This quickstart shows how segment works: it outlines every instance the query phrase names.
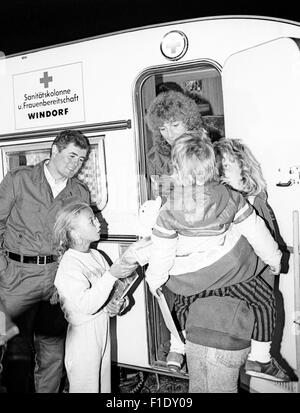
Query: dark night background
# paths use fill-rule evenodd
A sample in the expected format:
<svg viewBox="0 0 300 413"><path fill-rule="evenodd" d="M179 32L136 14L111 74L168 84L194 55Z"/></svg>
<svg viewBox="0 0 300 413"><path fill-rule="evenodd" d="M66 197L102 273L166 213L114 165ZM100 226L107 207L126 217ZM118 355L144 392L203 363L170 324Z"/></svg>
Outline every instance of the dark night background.
<svg viewBox="0 0 300 413"><path fill-rule="evenodd" d="M219 15L255 15L275 17L292 20L300 22L300 11L297 7L297 1L268 2L265 6L264 1L239 0L235 5L232 1L204 0L89 0L0 0L0 50L7 55L93 36L120 30L164 22Z"/></svg>

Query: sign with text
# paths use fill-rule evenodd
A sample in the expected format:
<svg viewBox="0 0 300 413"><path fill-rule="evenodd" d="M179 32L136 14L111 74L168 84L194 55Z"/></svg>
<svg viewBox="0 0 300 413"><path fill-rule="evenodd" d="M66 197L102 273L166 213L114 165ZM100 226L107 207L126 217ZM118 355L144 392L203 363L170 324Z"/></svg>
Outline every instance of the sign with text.
<svg viewBox="0 0 300 413"><path fill-rule="evenodd" d="M16 129L27 129L79 122L85 121L82 62L41 69L39 70L13 75L15 125Z"/></svg>

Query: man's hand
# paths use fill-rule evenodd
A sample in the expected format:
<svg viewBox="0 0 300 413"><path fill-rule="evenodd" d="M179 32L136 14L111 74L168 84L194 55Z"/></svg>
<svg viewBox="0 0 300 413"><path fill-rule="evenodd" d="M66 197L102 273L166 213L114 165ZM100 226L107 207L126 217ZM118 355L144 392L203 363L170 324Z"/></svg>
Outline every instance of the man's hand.
<svg viewBox="0 0 300 413"><path fill-rule="evenodd" d="M59 297L58 292L55 286L52 294L49 300L51 305L57 305L55 304L59 303Z"/></svg>
<svg viewBox="0 0 300 413"><path fill-rule="evenodd" d="M0 273L6 269L8 264L7 261L6 256L2 254L0 256Z"/></svg>

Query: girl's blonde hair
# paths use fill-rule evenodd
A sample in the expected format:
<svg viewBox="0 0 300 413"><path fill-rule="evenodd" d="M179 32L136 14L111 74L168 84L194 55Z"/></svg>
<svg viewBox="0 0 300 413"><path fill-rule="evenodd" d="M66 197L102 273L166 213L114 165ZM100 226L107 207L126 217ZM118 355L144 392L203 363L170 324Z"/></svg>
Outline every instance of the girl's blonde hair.
<svg viewBox="0 0 300 413"><path fill-rule="evenodd" d="M241 140L237 139L223 138L213 144L215 152L218 172L223 182L230 184L224 177L224 171L222 165L222 161L224 154L227 154L229 158L238 162L241 169L241 176L243 187L243 193L247 196L256 196L261 192L266 191L267 185L262 172L260 164L254 156L251 151Z"/></svg>
<svg viewBox="0 0 300 413"><path fill-rule="evenodd" d="M56 221L54 225L53 232L54 242L56 246L59 259L61 258L65 251L74 245L74 241L71 236L71 230L74 229L73 224L74 218L78 216L82 211L87 209L92 210L88 204L81 202L75 202L66 205L59 211L56 217Z"/></svg>
<svg viewBox="0 0 300 413"><path fill-rule="evenodd" d="M201 129L199 132L189 132L185 133L175 140L172 150L172 161L174 168L174 179L184 186L197 184L200 185L210 182L216 178L216 170L215 157L213 147L208 138L206 131Z"/></svg>

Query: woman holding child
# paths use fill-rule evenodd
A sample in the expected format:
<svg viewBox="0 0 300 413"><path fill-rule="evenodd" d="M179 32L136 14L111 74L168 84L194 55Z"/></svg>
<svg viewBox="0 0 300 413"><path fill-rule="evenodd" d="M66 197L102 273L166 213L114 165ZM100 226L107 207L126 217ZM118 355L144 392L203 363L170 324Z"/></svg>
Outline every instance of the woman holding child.
<svg viewBox="0 0 300 413"><path fill-rule="evenodd" d="M163 207L153 231L154 247L147 272L147 279L152 293L168 280L167 285L179 298L179 307L178 319L184 314L181 327L187 334L186 347L191 392L236 392L240 368L246 360L249 350L254 323L256 330L264 324L257 321L258 310L253 313L253 300L269 318L269 332L259 338L260 342L268 341L268 346L251 349L252 363L247 373L272 380L281 381L289 381L288 375L269 354L272 333L274 328L275 308L272 290L258 277L247 285L235 286L242 281L251 279L267 267L255 255L249 243L237 236L236 242L238 246L233 256L234 249L228 248L225 255L218 259L210 259L208 252L213 238L209 231L212 221L204 238L210 244L202 248L209 261L195 278L192 270L182 279L180 266L186 271L186 252L181 253L168 254L169 265L162 266L164 258L160 261L159 252L162 248L155 249L155 240L161 236L158 232L163 231L162 243L177 244L179 234L190 244L191 236L188 231L193 231L197 209L202 208L206 199L208 204L217 208L215 218L222 218L217 224L220 231L216 235L226 243L233 241L227 232L230 226L229 219L238 223L248 219L255 221L263 232L264 245L256 246L252 241L257 241L256 236L250 236L249 241L265 263L269 265L274 274L279 274L281 254L276 243L264 224L255 213L253 209L239 193L216 183L220 190L231 194L231 219L230 211L224 212L221 200L210 192L213 197L211 203L202 190L199 200L174 197L173 203L182 202L185 206L190 203L193 207L186 215L179 206L171 211L172 221L167 220L167 210L170 206ZM194 176L200 163L208 165L207 159L197 159L197 145L203 147L198 153L210 152L210 160L213 164L211 174L216 171L214 153L206 133L201 129L197 139L188 137L188 113L179 101L183 99L179 92L165 92L158 96L149 108L148 123L152 130L160 125L161 136L166 135L172 146L173 164L169 159L168 171L173 173L173 166L176 170L172 178L174 186L174 176L181 181L186 178L190 158ZM185 223L174 221L174 213L179 209ZM247 183L243 176L243 187L233 187L246 193ZM193 145L185 151L186 143L194 139ZM177 360L180 369L184 352ZM174 273L174 262L177 267L177 277ZM214 245L214 252L222 247ZM235 206L241 204L239 208L233 213ZM173 275L169 276L169 272L172 267ZM168 357L173 354L172 347ZM177 107L176 114L173 107ZM212 212L210 207L207 212Z"/></svg>

